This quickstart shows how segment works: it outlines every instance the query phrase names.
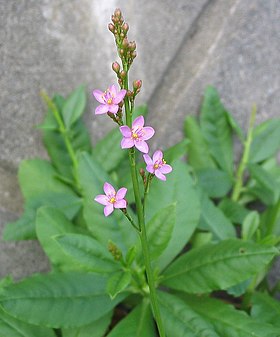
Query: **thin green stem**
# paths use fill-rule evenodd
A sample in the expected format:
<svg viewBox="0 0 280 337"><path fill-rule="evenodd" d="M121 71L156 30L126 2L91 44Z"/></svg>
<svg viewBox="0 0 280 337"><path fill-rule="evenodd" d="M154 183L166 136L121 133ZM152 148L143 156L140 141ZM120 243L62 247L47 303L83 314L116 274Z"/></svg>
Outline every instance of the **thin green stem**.
<svg viewBox="0 0 280 337"><path fill-rule="evenodd" d="M145 218L145 212L146 202L147 196L149 192L150 184L153 177L153 176L150 172L147 177L144 193L143 206L144 220Z"/></svg>
<svg viewBox="0 0 280 337"><path fill-rule="evenodd" d="M131 217L128 213L126 209L121 209L121 210L126 217L134 228L139 232L140 230L138 226L136 225Z"/></svg>
<svg viewBox="0 0 280 337"><path fill-rule="evenodd" d="M243 177L249 158L250 151L252 140L253 129L255 121L256 113L256 105L254 105L252 109L251 115L250 118L249 127L246 140L244 145L244 149L241 161L237 170L236 179L236 181L233 190L231 199L234 201L238 201L241 192L243 187Z"/></svg>

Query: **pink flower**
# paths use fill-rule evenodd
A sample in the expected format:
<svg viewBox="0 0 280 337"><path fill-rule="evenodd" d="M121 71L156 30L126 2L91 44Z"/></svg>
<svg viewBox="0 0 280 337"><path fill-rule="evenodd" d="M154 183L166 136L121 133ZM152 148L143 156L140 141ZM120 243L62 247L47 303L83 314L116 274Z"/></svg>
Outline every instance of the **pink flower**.
<svg viewBox="0 0 280 337"><path fill-rule="evenodd" d="M114 208L125 208L127 207L127 203L125 199L124 198L126 194L127 190L125 187L121 188L116 192L113 186L107 182L105 182L104 185L103 190L104 188L105 195L97 195L94 200L101 204L105 206L104 209L104 215L107 216L111 214L113 212Z"/></svg>
<svg viewBox="0 0 280 337"><path fill-rule="evenodd" d="M163 159L163 155L162 151L158 150L153 154L153 158L151 158L148 154L144 154L143 156L146 163L147 164L146 169L149 173L155 174L157 178L161 180L166 181L166 178L164 174L168 174L172 171L172 167L169 165L165 163L167 162Z"/></svg>
<svg viewBox="0 0 280 337"><path fill-rule="evenodd" d="M155 132L153 128L148 126L144 128L144 118L143 116L139 116L133 121L131 130L128 126L122 126L121 125L120 130L123 136L123 138L121 142L121 149L130 148L134 146L140 151L144 153L148 153L149 149L148 145L145 141L149 139L153 136Z"/></svg>
<svg viewBox="0 0 280 337"><path fill-rule="evenodd" d="M104 114L108 112L115 114L118 112L119 107L119 103L122 101L126 94L126 90L123 89L118 92L116 87L113 83L105 92L103 92L97 89L93 90L93 95L99 103L101 103L95 110L95 114Z"/></svg>

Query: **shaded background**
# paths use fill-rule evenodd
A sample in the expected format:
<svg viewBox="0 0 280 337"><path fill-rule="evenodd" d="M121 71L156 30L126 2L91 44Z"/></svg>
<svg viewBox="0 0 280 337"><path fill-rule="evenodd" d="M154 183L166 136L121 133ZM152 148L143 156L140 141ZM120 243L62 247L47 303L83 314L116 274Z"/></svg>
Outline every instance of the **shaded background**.
<svg viewBox="0 0 280 337"><path fill-rule="evenodd" d="M182 138L182 124L186 115L198 113L203 91L207 84L213 84L218 90L225 104L245 129L252 105L256 103L258 107L257 122L273 117L279 116L280 62L280 0L274 0L137 0L73 0L0 0L1 79L0 84L1 107L0 120L0 236L4 224L17 218L22 210L22 202L16 178L18 165L22 159L37 157L47 157L41 143L40 132L32 127L42 121L45 110L38 93L42 88L51 95L56 92L66 95L81 83L86 84L88 97L88 112L85 118L94 144L113 126L105 116L92 116L97 103L90 97L93 88L106 89L109 83L116 81L111 68L112 61L117 60L113 36L106 27L115 8L120 7L130 27L129 40L136 40L138 56L131 72L131 79L143 79L143 87L137 103L149 103L149 125L153 125L157 131L152 146L166 148ZM48 264L36 242L20 242L16 243L0 243L0 277L10 272L17 278L34 272L46 270Z"/></svg>

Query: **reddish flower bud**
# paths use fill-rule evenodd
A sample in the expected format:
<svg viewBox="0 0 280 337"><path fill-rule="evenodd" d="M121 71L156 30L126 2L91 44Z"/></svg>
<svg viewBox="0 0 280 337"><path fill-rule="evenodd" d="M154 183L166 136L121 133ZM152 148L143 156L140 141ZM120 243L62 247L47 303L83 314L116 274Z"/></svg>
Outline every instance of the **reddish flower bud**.
<svg viewBox="0 0 280 337"><path fill-rule="evenodd" d="M121 79L124 79L126 76L127 75L126 71L122 70L119 75Z"/></svg>
<svg viewBox="0 0 280 337"><path fill-rule="evenodd" d="M131 54L131 56L133 59L136 58L137 54L134 50Z"/></svg>
<svg viewBox="0 0 280 337"><path fill-rule="evenodd" d="M118 7L116 10L115 8L114 15L115 17L120 18L121 18L122 14L120 9Z"/></svg>
<svg viewBox="0 0 280 337"><path fill-rule="evenodd" d="M129 25L125 22L122 27L122 28L125 33L127 33L129 29Z"/></svg>
<svg viewBox="0 0 280 337"><path fill-rule="evenodd" d="M128 39L126 38L124 38L122 45L124 48L127 48L129 44Z"/></svg>
<svg viewBox="0 0 280 337"><path fill-rule="evenodd" d="M142 81L140 80L137 80L133 81L133 86L134 90L140 89L142 85Z"/></svg>
<svg viewBox="0 0 280 337"><path fill-rule="evenodd" d="M113 34L115 30L115 29L114 25L111 23L109 23L108 26L109 32L110 30Z"/></svg>
<svg viewBox="0 0 280 337"><path fill-rule="evenodd" d="M129 42L129 46L128 46L131 51L134 51L136 49L136 45L135 41L131 41L133 42Z"/></svg>
<svg viewBox="0 0 280 337"><path fill-rule="evenodd" d="M120 66L118 62L113 62L112 67L113 71L117 74L118 74L120 70Z"/></svg>

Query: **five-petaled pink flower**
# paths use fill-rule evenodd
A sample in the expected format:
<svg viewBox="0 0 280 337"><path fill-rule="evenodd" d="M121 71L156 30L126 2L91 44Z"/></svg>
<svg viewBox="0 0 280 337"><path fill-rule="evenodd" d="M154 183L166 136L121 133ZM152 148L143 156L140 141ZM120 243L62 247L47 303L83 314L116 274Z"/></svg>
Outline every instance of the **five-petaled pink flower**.
<svg viewBox="0 0 280 337"><path fill-rule="evenodd" d="M104 209L104 215L107 216L111 214L113 212L114 208L126 208L127 206L127 202L124 198L127 192L127 189L123 187L124 188L121 188L116 192L113 186L107 182L105 182L104 185L103 190L104 188L105 195L97 195L94 200L101 204L105 206Z"/></svg>
<svg viewBox="0 0 280 337"><path fill-rule="evenodd" d="M119 108L119 104L123 99L126 94L126 90L122 89L118 92L116 87L113 83L105 92L103 92L97 89L93 90L93 95L99 103L101 103L95 110L95 114L104 114L108 112L115 114L118 112Z"/></svg>
<svg viewBox="0 0 280 337"><path fill-rule="evenodd" d="M169 165L165 163L167 162L163 159L163 155L162 151L158 150L153 154L153 155L152 159L148 154L144 154L143 156L146 163L147 164L146 169L149 173L155 174L156 177L161 180L166 181L166 178L164 174L168 174L172 171L172 167Z"/></svg>
<svg viewBox="0 0 280 337"><path fill-rule="evenodd" d="M127 125L125 125L120 127L120 130L123 136L123 138L121 142L121 149L130 148L134 146L140 151L144 153L148 153L149 149L148 145L145 141L149 139L154 135L155 132L153 128L148 126L144 128L144 118L143 116L139 116L133 121L131 130Z"/></svg>

